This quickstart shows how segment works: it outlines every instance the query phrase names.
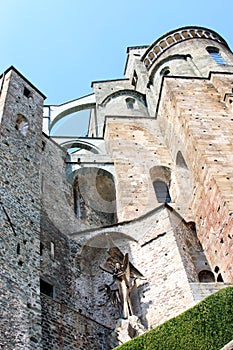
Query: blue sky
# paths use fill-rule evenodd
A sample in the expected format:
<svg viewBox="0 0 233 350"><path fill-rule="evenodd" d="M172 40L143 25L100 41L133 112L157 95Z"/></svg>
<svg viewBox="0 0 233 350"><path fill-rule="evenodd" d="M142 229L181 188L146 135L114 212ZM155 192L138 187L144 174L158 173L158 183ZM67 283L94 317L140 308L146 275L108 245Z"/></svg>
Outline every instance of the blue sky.
<svg viewBox="0 0 233 350"><path fill-rule="evenodd" d="M172 0L163 1L149 0L88 0L84 1L78 0L0 0L1 26L1 47L0 72L6 70L10 65L14 65L22 74L47 96L46 104L60 104L93 92L91 91L91 81L122 78L126 57L126 50L127 46L145 45L150 44L166 32L179 27L189 25L198 25L216 30L228 43L233 50L233 0L201 0L190 1Z"/></svg>

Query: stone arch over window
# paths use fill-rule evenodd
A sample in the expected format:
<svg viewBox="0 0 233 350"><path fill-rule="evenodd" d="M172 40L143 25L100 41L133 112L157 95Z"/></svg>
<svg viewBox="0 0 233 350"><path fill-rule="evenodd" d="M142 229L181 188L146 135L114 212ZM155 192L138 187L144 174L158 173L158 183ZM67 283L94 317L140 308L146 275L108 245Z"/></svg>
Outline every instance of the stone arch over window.
<svg viewBox="0 0 233 350"><path fill-rule="evenodd" d="M15 128L24 136L27 136L28 131L29 127L29 123L26 117L21 114L18 114L16 120Z"/></svg>
<svg viewBox="0 0 233 350"><path fill-rule="evenodd" d="M92 225L107 225L115 223L117 221L116 204L116 198L115 183L113 175L109 172L101 168L93 167L86 167L84 168L80 168L77 172L73 184L73 189L74 211L76 216L87 224Z"/></svg>
<svg viewBox="0 0 233 350"><path fill-rule="evenodd" d="M147 104L145 95L134 90L124 89L126 90L120 90L113 93L105 97L101 103L101 107L105 108L105 115L115 115L117 110L118 115L126 116L129 113L130 116L132 114L136 116L147 116L148 114Z"/></svg>
<svg viewBox="0 0 233 350"><path fill-rule="evenodd" d="M170 70L169 66L164 67L160 72L161 77L162 76L166 76L170 74Z"/></svg>
<svg viewBox="0 0 233 350"><path fill-rule="evenodd" d="M167 202L167 203L171 202L171 197L169 191L170 184L171 178L171 169L165 166L154 166L154 167L150 169L150 175L153 185L155 193L158 203L163 203Z"/></svg>
<svg viewBox="0 0 233 350"><path fill-rule="evenodd" d="M183 72L185 66L188 65L188 61L191 57L190 54L175 54L160 60L152 69L149 76L149 84L153 84L152 85L156 84L158 77L159 77L170 74L171 69L174 75L173 69L174 70L176 75L177 73L177 67L178 67L182 66L182 70ZM166 73L168 74L164 74L164 72ZM173 68L176 67L176 69ZM170 72L167 71L169 70Z"/></svg>
<svg viewBox="0 0 233 350"><path fill-rule="evenodd" d="M102 106L106 106L109 102L117 98L122 97L128 98L132 98L138 101L144 105L146 107L147 107L146 98L147 97L143 94L137 91L133 90L126 89L124 90L119 90L107 96L102 100L101 104Z"/></svg>
<svg viewBox="0 0 233 350"><path fill-rule="evenodd" d="M210 47L206 47L206 49L209 54L215 62L219 65L226 65L226 63L222 56L221 55L220 51L219 49L215 47L209 46Z"/></svg>
<svg viewBox="0 0 233 350"><path fill-rule="evenodd" d="M210 283L215 282L215 278L213 272L212 272L208 270L203 270L199 272L198 276L199 282L206 283Z"/></svg>

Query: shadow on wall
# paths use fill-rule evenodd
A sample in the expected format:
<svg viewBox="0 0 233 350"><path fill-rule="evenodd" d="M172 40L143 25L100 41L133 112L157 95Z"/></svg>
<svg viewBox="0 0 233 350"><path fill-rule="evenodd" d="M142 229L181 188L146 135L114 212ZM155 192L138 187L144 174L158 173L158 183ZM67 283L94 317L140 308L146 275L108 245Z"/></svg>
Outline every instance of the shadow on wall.
<svg viewBox="0 0 233 350"><path fill-rule="evenodd" d="M117 222L116 201L116 197L115 184L113 176L111 173L103 169L94 167L87 167L77 170L73 185L73 189L74 211L76 216L87 224L92 225L110 225Z"/></svg>

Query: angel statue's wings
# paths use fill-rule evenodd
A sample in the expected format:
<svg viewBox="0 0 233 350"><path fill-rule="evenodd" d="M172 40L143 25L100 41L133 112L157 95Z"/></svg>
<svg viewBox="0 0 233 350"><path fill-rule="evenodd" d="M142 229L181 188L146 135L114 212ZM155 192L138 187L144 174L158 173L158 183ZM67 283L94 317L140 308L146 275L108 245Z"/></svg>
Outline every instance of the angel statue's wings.
<svg viewBox="0 0 233 350"><path fill-rule="evenodd" d="M109 247L108 253L110 256L103 265L99 265L101 269L112 274L114 273L115 265L116 263L120 263L121 266L128 276L133 277L143 277L143 276L129 261L129 257L127 252L125 255L121 252L119 248L115 246L114 246L110 248Z"/></svg>
<svg viewBox="0 0 233 350"><path fill-rule="evenodd" d="M114 272L115 267L115 263L113 259L110 256L101 266L100 264L100 268L104 271L109 272L107 273L113 274Z"/></svg>

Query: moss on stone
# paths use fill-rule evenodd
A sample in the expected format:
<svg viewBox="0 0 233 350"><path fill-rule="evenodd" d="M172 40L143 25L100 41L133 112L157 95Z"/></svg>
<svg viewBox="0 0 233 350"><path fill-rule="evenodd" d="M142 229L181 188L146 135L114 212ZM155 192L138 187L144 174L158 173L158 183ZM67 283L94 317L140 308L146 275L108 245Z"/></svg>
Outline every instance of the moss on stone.
<svg viewBox="0 0 233 350"><path fill-rule="evenodd" d="M233 287L227 287L213 294L205 299L201 302L185 312L150 331L116 348L118 350L150 350L154 349L159 350L219 350L226 344L233 339L233 312L232 308L233 302Z"/></svg>

